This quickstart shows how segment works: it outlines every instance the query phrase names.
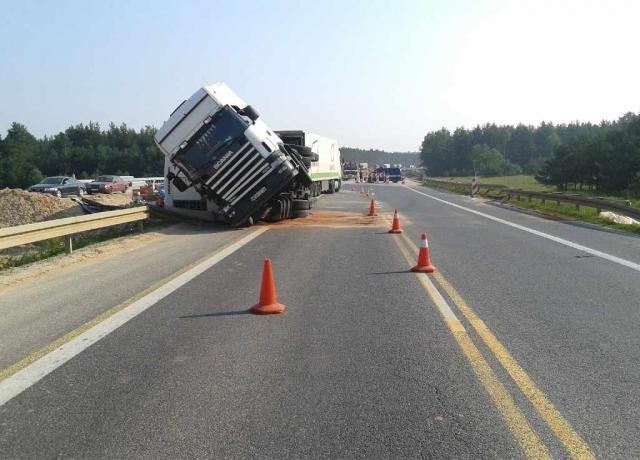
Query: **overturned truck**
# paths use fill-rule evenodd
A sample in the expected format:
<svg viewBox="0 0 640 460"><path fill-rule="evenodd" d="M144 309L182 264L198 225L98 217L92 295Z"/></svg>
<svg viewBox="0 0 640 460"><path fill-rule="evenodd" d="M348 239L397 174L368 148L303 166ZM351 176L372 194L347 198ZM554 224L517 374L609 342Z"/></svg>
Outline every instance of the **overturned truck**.
<svg viewBox="0 0 640 460"><path fill-rule="evenodd" d="M333 193L341 188L340 151L335 141L300 130L274 131L262 120L256 110L241 99L223 82L201 88L178 106L154 136L156 143L165 155L165 189L164 207L170 212L211 221L224 222L234 226L249 225L258 220L276 221L289 218L306 217L316 197L323 193Z"/></svg>

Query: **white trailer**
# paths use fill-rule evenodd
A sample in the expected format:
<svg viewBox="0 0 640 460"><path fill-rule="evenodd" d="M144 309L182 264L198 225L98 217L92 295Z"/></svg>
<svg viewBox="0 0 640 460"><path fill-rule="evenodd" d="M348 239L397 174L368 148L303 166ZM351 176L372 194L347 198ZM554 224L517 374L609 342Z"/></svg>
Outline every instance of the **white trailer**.
<svg viewBox="0 0 640 460"><path fill-rule="evenodd" d="M322 193L331 193L339 191L341 187L342 178L341 155L337 141L303 130L282 130L276 132L281 139L287 144L307 147L313 155L311 159L310 175L313 181L312 190L312 196L316 196Z"/></svg>

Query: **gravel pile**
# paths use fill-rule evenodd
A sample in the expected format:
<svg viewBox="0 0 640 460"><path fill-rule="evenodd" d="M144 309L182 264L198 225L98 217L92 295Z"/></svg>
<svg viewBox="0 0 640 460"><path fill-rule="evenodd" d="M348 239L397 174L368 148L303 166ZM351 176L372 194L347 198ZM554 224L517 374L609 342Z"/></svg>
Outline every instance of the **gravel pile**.
<svg viewBox="0 0 640 460"><path fill-rule="evenodd" d="M28 192L20 189L5 189L0 190L0 228L32 223L41 221L78 215L82 215L83 213L80 207L76 203L69 199L65 198L60 199L46 194Z"/></svg>

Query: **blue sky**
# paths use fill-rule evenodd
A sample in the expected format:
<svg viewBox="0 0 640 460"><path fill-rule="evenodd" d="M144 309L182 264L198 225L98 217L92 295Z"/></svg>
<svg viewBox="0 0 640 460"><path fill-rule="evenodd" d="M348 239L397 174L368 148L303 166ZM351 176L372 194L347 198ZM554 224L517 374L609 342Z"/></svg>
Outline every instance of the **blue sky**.
<svg viewBox="0 0 640 460"><path fill-rule="evenodd" d="M613 119L627 111L640 111L640 66L637 60L639 1L542 0L534 2L501 0L473 1L174 1L0 1L0 133L4 133L12 121L24 123L35 135L55 134L70 125L89 121L125 123L131 126L160 125L176 105L204 84L223 80L261 113L267 123L277 129L306 129L337 139L342 145L404 151L417 149L426 131L494 121L501 123Z"/></svg>

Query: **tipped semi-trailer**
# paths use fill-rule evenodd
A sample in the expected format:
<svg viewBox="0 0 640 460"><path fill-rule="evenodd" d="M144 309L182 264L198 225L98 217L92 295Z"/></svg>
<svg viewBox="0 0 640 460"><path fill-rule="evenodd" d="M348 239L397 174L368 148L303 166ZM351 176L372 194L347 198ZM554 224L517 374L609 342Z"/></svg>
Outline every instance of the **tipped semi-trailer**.
<svg viewBox="0 0 640 460"><path fill-rule="evenodd" d="M165 155L165 208L177 214L236 225L246 225L258 220L275 221L288 218L305 217L312 205L314 197L323 192L333 192L340 189L340 152L336 142L304 131L275 131L268 127L252 106L248 105L222 82L202 88L177 107L155 135L155 142Z"/></svg>

